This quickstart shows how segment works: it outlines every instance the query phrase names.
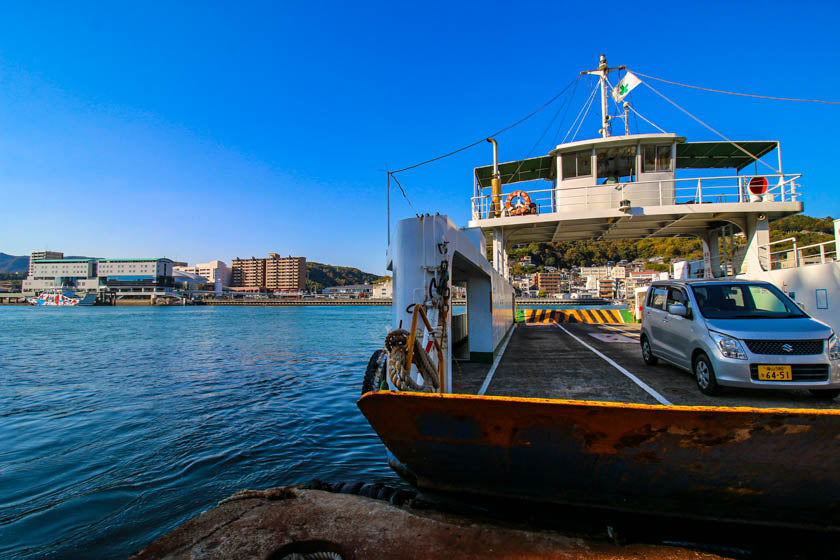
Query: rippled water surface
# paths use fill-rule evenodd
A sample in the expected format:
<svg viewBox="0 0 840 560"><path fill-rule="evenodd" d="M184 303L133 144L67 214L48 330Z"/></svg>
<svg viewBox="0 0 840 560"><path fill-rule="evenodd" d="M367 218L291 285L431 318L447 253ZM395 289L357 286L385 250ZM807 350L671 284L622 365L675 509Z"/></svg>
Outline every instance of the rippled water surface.
<svg viewBox="0 0 840 560"><path fill-rule="evenodd" d="M303 308L149 307L39 308L0 306L0 558L122 558L237 490L303 482L313 479L398 482L385 463L385 450L355 405L367 359L383 343L390 307L307 307Z"/></svg>

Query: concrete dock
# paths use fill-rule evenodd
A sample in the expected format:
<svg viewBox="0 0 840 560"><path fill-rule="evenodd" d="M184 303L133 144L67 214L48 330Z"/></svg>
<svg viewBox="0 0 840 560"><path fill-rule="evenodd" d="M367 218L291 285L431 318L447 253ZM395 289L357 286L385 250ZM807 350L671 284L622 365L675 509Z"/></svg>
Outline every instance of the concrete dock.
<svg viewBox="0 0 840 560"><path fill-rule="evenodd" d="M478 516L457 515L411 501L401 505L393 505L385 501L354 495L299 488L275 488L262 491L244 491L226 500L217 507L191 520L132 556L131 560L192 559L291 559L314 558L334 560L351 560L460 558L464 560L494 558L619 560L623 559L680 560L714 560L722 556L681 547L639 543L624 543L605 525L600 525L596 533L581 533L581 527L572 535L548 529L533 530L520 523L503 522Z"/></svg>

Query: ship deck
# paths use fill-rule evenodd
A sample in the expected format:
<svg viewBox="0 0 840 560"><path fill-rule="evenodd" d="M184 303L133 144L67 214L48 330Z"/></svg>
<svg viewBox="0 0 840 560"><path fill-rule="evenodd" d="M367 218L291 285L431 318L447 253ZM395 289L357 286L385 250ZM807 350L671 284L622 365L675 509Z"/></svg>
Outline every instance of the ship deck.
<svg viewBox="0 0 840 560"><path fill-rule="evenodd" d="M536 398L588 400L650 404L667 404L693 406L742 406L764 408L817 408L840 409L840 398L828 401L813 398L807 390L762 390L727 388L720 396L710 397L699 392L692 374L662 362L655 366L647 366L642 359L639 347L639 324L526 324L520 323L513 332L504 350L492 365L457 360L453 369L453 392L457 393Z"/></svg>

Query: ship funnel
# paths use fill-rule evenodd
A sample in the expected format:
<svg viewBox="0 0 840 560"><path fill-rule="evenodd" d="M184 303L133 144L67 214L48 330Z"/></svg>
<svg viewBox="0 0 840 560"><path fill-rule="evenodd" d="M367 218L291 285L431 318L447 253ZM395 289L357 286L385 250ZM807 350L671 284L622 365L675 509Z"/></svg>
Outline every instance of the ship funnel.
<svg viewBox="0 0 840 560"><path fill-rule="evenodd" d="M496 217L499 217L501 213L500 209L501 185L501 180L498 162L498 143L493 137L485 139L493 145L493 175L491 181L491 187L494 213Z"/></svg>

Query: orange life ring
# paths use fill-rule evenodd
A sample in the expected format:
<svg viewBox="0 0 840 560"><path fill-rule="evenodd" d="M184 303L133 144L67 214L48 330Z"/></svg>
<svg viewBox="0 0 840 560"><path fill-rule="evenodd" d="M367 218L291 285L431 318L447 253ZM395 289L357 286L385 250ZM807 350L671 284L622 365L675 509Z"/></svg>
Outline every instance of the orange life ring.
<svg viewBox="0 0 840 560"><path fill-rule="evenodd" d="M519 190L512 192L507 196L505 204L506 209L509 215L514 216L523 215L529 213L531 210L531 200L529 196L526 192ZM512 201L517 197L521 200L516 205L512 205Z"/></svg>

